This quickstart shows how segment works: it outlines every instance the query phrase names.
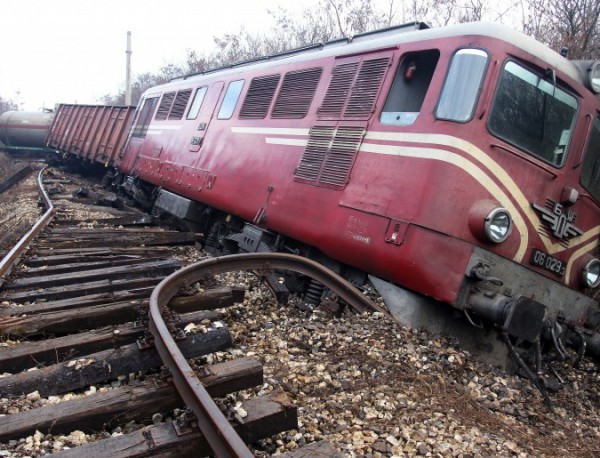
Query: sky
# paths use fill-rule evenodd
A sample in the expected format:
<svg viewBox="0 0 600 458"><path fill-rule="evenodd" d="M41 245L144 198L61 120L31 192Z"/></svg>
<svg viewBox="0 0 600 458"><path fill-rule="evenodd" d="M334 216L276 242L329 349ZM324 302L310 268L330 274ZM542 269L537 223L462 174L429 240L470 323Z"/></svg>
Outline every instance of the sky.
<svg viewBox="0 0 600 458"><path fill-rule="evenodd" d="M0 0L0 96L21 103L24 110L37 111L44 107L51 108L57 103L98 103L98 99L106 94L114 94L124 87L126 60L127 31L132 31L132 74L157 71L163 64L183 62L187 49L210 52L213 48L213 37L239 31L242 26L252 33L267 30L274 24L268 12L280 6L293 9L312 0L219 0L215 1L199 0Z"/></svg>

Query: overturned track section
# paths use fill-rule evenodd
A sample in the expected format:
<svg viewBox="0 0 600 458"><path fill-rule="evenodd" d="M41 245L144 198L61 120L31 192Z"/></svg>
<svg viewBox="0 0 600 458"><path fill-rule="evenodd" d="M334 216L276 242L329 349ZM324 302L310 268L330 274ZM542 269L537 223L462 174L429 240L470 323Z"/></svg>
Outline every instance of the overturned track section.
<svg viewBox="0 0 600 458"><path fill-rule="evenodd" d="M195 414L201 431L215 453L220 457L249 457L253 456L249 450L215 403L183 355L168 329L167 325L161 314L161 310L165 309L181 287L192 284L209 276L237 270L257 270L261 272L279 270L289 270L309 276L323 284L357 310L372 310L384 312L382 308L372 302L344 279L316 262L294 255L275 253L260 253L225 256L204 261L189 266L169 276L154 289L150 299L149 326L155 338L155 345L163 361L171 371L175 385L186 404Z"/></svg>

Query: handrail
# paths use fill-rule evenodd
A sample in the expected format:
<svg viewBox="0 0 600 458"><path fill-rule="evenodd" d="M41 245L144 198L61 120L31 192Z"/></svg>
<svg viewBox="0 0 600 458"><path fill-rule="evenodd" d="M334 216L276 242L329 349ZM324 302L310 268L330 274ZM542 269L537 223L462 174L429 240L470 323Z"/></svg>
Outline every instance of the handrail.
<svg viewBox="0 0 600 458"><path fill-rule="evenodd" d="M249 457L253 456L236 432L212 399L179 349L168 329L161 312L178 292L182 285L190 285L211 275L238 270L255 270L262 271L274 269L291 270L310 276L331 290L358 310L370 309L386 313L385 310L372 302L346 280L316 262L294 255L279 253L253 253L218 257L203 261L186 267L165 278L154 290L150 298L149 327L155 338L155 345L165 365L169 368L175 385L184 402L195 414L201 431L216 455L220 457Z"/></svg>
<svg viewBox="0 0 600 458"><path fill-rule="evenodd" d="M47 167L46 165L38 174L38 191L43 202L47 210L38 220L30 230L26 233L0 262L0 287L4 280L4 278L11 270L13 266L37 235L47 226L54 216L56 211L44 188L42 180L42 176Z"/></svg>

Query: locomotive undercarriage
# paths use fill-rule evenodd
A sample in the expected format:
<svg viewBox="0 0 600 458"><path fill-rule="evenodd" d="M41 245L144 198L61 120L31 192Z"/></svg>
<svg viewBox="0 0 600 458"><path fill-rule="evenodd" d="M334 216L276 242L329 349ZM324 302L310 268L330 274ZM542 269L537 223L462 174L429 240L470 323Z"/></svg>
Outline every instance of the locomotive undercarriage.
<svg viewBox="0 0 600 458"><path fill-rule="evenodd" d="M483 328L483 322L476 322L473 316L486 319L498 329L510 357L520 371L531 380L542 393L549 404L546 388L550 386L560 386L564 382L554 367L556 362L569 362L575 367L585 354L600 359L600 307L595 299L568 288L562 284L538 275L521 265L476 247L466 270L463 293L458 303L469 322L476 327ZM554 376L551 383L544 375L544 367L548 368ZM575 353L567 351L567 347L575 348Z"/></svg>
<svg viewBox="0 0 600 458"><path fill-rule="evenodd" d="M525 292L534 282L528 269L476 247L466 272L462 292L454 308L447 307L432 299L404 289L396 285L339 263L315 249L246 222L238 218L131 177L114 176L113 182L119 190L158 217L166 217L179 226L205 235L205 249L216 256L244 252L285 252L302 255L320 262L360 287L370 284L377 290L396 319L406 325L455 336L467 350L480 354L485 361L510 371L519 370L528 376L544 394L546 383L542 373L542 352L550 356L546 361L571 359L576 363L584 354L600 357L600 313L594 300L548 279L534 300L525 296ZM317 305L322 301L336 302L321 285L295 275L283 274L287 291L304 295L308 308ZM575 348L575 354L566 350L567 346ZM595 304L596 309L592 311L591 304ZM538 275L535 280L539 284Z"/></svg>

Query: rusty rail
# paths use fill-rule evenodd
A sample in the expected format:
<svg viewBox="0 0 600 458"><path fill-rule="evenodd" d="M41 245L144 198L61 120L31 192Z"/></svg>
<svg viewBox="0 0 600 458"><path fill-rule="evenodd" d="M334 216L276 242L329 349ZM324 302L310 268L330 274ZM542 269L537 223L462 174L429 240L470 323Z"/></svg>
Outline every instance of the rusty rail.
<svg viewBox="0 0 600 458"><path fill-rule="evenodd" d="M165 278L154 290L150 299L150 314L149 327L155 338L155 345L163 361L171 372L175 385L186 404L195 414L201 431L218 457L249 457L253 456L242 440L216 405L178 348L160 312L177 293L182 285L190 285L209 276L231 271L246 270L291 270L311 277L330 289L349 304L358 310L369 309L386 313L383 309L372 302L344 279L318 263L298 256L278 253L259 253L226 256L206 260L189 266Z"/></svg>
<svg viewBox="0 0 600 458"><path fill-rule="evenodd" d="M4 258L0 262L0 287L4 280L4 278L10 271L23 252L27 249L35 237L47 226L54 216L56 211L44 188L42 179L43 173L47 167L46 165L38 174L38 191L44 205L47 210L35 224L17 243Z"/></svg>

